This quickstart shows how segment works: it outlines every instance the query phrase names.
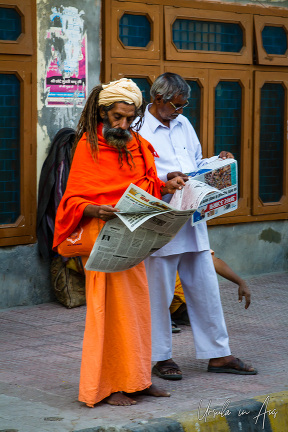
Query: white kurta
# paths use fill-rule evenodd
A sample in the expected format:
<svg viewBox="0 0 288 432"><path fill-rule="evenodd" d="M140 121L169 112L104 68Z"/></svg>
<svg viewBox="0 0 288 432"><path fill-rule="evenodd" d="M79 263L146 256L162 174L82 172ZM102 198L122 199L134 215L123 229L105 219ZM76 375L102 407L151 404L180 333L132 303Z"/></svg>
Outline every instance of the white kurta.
<svg viewBox="0 0 288 432"><path fill-rule="evenodd" d="M168 310L173 298L175 287L176 271L178 270L185 296L195 344L197 358L209 358L226 356L230 354L228 337L222 309L217 278L211 256L207 228L205 222L192 227L189 220L169 243L145 260L146 269L149 286L151 306L152 328L152 360L159 361L168 359L172 357L171 317ZM139 132L142 136L152 144L159 156L155 161L159 178L167 182L167 173L175 171L186 173L194 171L218 157L202 160L202 152L200 143L194 130L187 118L181 115L170 122L170 128L164 125L149 113L149 105L145 111L144 123ZM169 202L171 198L170 194L162 198Z"/></svg>
<svg viewBox="0 0 288 432"><path fill-rule="evenodd" d="M155 161L159 178L164 181L167 181L167 173L176 171L180 171L184 173L195 171L209 162L217 159L217 156L207 159L202 159L202 151L200 143L194 130L191 124L186 117L180 115L175 119L170 122L170 128L166 127L152 115L150 113L147 106L145 114L145 120L140 132L143 137L152 144L159 156ZM171 242L153 254L153 256L165 256L188 252L196 252L210 249L206 224L205 222L192 227L189 220L177 234ZM166 195L163 199L169 203L172 195Z"/></svg>

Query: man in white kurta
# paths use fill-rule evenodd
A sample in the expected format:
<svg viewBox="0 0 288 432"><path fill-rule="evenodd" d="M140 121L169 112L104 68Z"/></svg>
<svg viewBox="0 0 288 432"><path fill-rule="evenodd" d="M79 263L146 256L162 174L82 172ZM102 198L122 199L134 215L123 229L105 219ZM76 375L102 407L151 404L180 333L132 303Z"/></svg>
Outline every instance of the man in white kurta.
<svg viewBox="0 0 288 432"><path fill-rule="evenodd" d="M226 372L246 374L255 374L256 370L246 365L231 355L228 336L222 309L218 282L210 251L207 227L205 222L192 227L189 220L177 234L172 241L145 260L150 294L152 322L152 360L157 362L152 371L163 379L182 379L182 374L180 368L172 359L172 344L171 321L169 309L174 294L176 275L178 269L185 296L190 321L193 333L196 352L196 357L200 359L210 359L207 371L216 372ZM218 158L218 155L208 159L202 159L202 152L200 143L194 130L187 118L180 114L183 110L190 93L190 89L185 81L177 74L166 73L157 78L150 91L154 102L146 107L144 122L139 132L142 136L152 144L159 156L155 161L159 178L165 181L177 174L195 171L209 162ZM221 152L219 156L224 157L234 157L229 152ZM171 196L166 196L166 201L170 200Z"/></svg>

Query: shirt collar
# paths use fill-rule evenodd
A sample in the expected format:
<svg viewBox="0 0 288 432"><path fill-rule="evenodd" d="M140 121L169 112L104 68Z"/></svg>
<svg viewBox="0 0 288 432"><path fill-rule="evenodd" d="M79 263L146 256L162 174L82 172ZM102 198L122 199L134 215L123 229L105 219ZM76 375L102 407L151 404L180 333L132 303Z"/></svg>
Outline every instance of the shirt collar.
<svg viewBox="0 0 288 432"><path fill-rule="evenodd" d="M172 130L175 126L182 123L181 115L179 113L179 116L177 118L170 121L170 128L169 128L162 123L155 117L149 112L149 109L152 104L148 104L145 111L145 119L153 134L156 130L161 127L163 128Z"/></svg>

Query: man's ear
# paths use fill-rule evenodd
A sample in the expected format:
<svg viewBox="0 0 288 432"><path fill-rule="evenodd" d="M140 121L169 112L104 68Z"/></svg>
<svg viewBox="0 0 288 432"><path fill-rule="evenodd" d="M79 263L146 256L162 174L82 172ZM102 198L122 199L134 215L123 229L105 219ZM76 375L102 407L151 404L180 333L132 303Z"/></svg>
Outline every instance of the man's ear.
<svg viewBox="0 0 288 432"><path fill-rule="evenodd" d="M105 111L103 107L104 106L100 106L99 111L100 116L103 120L105 116Z"/></svg>
<svg viewBox="0 0 288 432"><path fill-rule="evenodd" d="M156 95L154 100L157 105L159 105L163 99L162 95L158 94Z"/></svg>

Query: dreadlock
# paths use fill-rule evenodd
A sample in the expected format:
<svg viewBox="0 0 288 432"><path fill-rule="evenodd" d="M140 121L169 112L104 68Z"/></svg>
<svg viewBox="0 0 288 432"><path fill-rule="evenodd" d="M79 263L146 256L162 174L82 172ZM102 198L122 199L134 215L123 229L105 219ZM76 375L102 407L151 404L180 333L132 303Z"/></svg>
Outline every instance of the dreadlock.
<svg viewBox="0 0 288 432"><path fill-rule="evenodd" d="M143 121L145 110L147 104L146 103L143 98L143 102L141 106L137 109L135 114L136 116L136 120L131 128L131 132L135 137L140 149L141 143L141 141L139 137L139 131L143 123ZM120 161L122 167L123 163L123 152L124 150L127 162L131 169L132 169L132 167L128 159L128 155L130 155L133 165L135 168L135 164L133 158L133 157L130 151L126 149L123 149L123 151L119 152L119 163Z"/></svg>
<svg viewBox="0 0 288 432"><path fill-rule="evenodd" d="M71 152L71 157L73 158L77 145L85 131L87 135L87 142L89 141L93 157L97 154L98 150L98 146L97 125L100 120L99 113L99 107L98 103L99 99L99 94L102 89L102 85L99 85L93 88L87 100L84 108L81 114L80 119L77 126L76 132L76 136Z"/></svg>
<svg viewBox="0 0 288 432"><path fill-rule="evenodd" d="M134 135L139 146L140 148L141 142L141 141L139 137L139 131L141 128L143 124L143 120L147 104L143 97L143 101L142 104L136 111L136 119L134 122L132 130L131 130ZM134 160L133 163L134 165Z"/></svg>

